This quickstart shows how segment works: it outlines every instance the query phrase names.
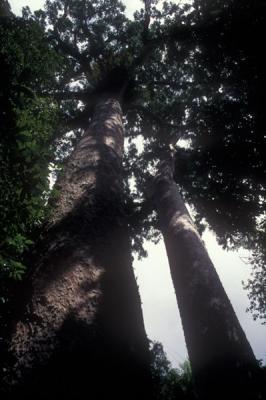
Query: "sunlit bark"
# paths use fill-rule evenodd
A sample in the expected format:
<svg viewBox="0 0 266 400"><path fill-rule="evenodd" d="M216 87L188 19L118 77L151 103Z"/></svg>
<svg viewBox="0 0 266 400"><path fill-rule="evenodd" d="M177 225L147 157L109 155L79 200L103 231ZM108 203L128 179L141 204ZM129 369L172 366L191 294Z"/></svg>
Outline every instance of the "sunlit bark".
<svg viewBox="0 0 266 400"><path fill-rule="evenodd" d="M123 152L123 132L121 108L117 99L107 98L97 104L94 116L89 128L67 161L56 187L59 193L50 223L40 248L40 257L29 279L24 298L14 324L4 371L5 391L13 398L45 399L49 398L80 399L87 390L88 398L104 399L108 397L133 399L138 398L148 389L148 343L144 328L139 295L132 268L130 240L125 217L122 184L121 160Z"/></svg>

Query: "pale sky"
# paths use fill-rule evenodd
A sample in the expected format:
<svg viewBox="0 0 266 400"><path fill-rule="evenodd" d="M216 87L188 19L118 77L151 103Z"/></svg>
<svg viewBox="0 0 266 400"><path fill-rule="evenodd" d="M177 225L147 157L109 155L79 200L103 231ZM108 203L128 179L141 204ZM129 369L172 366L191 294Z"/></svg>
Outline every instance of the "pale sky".
<svg viewBox="0 0 266 400"><path fill-rule="evenodd" d="M141 261L134 261L135 272L140 289L145 325L147 333L150 339L162 342L168 356L173 366L178 367L179 363L183 362L187 356L182 327L169 270L167 258L165 251L163 241L158 244L146 243L146 248L148 252L148 258ZM218 245L214 235L210 231L206 231L203 236L207 249L243 328L257 358L262 359L266 362L266 325L262 326L259 321L254 321L250 313L246 313L246 308L250 305L247 296L247 292L243 290L242 281L246 281L250 274L250 266L244 263L241 258L247 255L247 252L243 250L236 252L228 252L224 250ZM9 0L13 13L20 15L22 7L28 5L32 11L43 7L44 0ZM135 10L140 8L143 3L139 0L126 0L127 12L128 16L131 16Z"/></svg>
<svg viewBox="0 0 266 400"><path fill-rule="evenodd" d="M21 11L23 6L29 6L32 11L42 8L45 2L44 0L9 0L12 10L16 15L21 15ZM140 9L143 3L139 0L126 0L122 2L126 5L127 16L132 16L135 10Z"/></svg>

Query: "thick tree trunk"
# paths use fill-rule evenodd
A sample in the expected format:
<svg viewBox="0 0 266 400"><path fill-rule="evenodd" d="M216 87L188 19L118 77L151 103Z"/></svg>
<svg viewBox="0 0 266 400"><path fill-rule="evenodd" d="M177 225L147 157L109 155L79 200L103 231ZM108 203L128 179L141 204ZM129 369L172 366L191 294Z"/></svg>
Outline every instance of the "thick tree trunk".
<svg viewBox="0 0 266 400"><path fill-rule="evenodd" d="M204 245L195 227L180 195L173 178L171 161L162 163L155 180L155 188L154 197L167 252L173 282L182 322L188 353L199 394L201 399L222 399L241 398L240 393L242 393L242 398L253 399L257 398L255 394L256 390L253 386L257 368L257 363L251 348L237 318Z"/></svg>
<svg viewBox="0 0 266 400"><path fill-rule="evenodd" d="M60 193L49 226L42 244L40 260L30 277L30 294L26 292L19 320L15 321L8 351L8 361L5 367L5 396L38 399L56 398L73 399L84 398L84 390L88 398L99 398L133 399L141 397L149 385L149 362L148 345L143 322L140 299L132 267L130 240L124 213L121 162L123 151L123 132L121 108L118 101L108 97L97 105L92 123L68 160L57 186Z"/></svg>

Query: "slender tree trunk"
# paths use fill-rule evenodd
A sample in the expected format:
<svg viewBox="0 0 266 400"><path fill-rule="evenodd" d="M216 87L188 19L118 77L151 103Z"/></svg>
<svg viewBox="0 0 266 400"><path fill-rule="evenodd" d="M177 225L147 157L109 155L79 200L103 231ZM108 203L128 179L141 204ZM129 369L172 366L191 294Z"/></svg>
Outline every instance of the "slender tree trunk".
<svg viewBox="0 0 266 400"><path fill-rule="evenodd" d="M149 391L149 361L148 342L145 333L138 290L133 273L130 240L124 212L121 161L123 150L123 130L121 109L118 100L107 98L97 105L91 125L69 158L57 186L59 194L49 227L42 243L39 261L29 279L29 283L21 309L19 319L15 321L8 351L8 361L4 368L6 397L41 399L53 398L75 399L84 398L84 392L90 398L104 399L108 398L125 399L141 398L145 390Z"/></svg>
<svg viewBox="0 0 266 400"><path fill-rule="evenodd" d="M223 399L240 398L255 399L254 379L257 369L257 363L249 343L241 327L216 271L208 255L205 247L195 227L180 195L173 178L172 160L163 162L155 179L155 188L154 197L167 252L173 282L182 322L186 343L194 377L201 399Z"/></svg>

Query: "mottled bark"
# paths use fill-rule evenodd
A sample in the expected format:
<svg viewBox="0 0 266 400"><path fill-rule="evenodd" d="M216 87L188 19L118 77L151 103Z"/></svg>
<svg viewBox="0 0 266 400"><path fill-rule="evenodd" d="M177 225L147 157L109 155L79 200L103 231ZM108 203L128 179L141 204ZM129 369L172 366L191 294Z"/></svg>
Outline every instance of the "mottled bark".
<svg viewBox="0 0 266 400"><path fill-rule="evenodd" d="M256 389L254 387L257 364L250 345L241 327L212 262L179 193L177 186L173 179L171 160L162 163L155 180L154 198L166 247L173 282L182 322L188 353L197 387L202 399L223 399L240 398L240 392L247 399L256 399Z"/></svg>
<svg viewBox="0 0 266 400"><path fill-rule="evenodd" d="M41 247L40 259L29 279L29 283L21 309L20 318L15 321L8 351L8 361L4 368L5 396L40 399L54 398L75 399L84 398L84 392L90 398L104 399L108 397L133 399L140 398L148 387L149 376L148 367L149 360L147 339L145 333L138 290L133 273L129 235L124 213L121 162L123 151L123 132L121 108L117 100L108 97L97 105L94 117L89 128L66 163L62 175L57 184L59 194L51 220Z"/></svg>

